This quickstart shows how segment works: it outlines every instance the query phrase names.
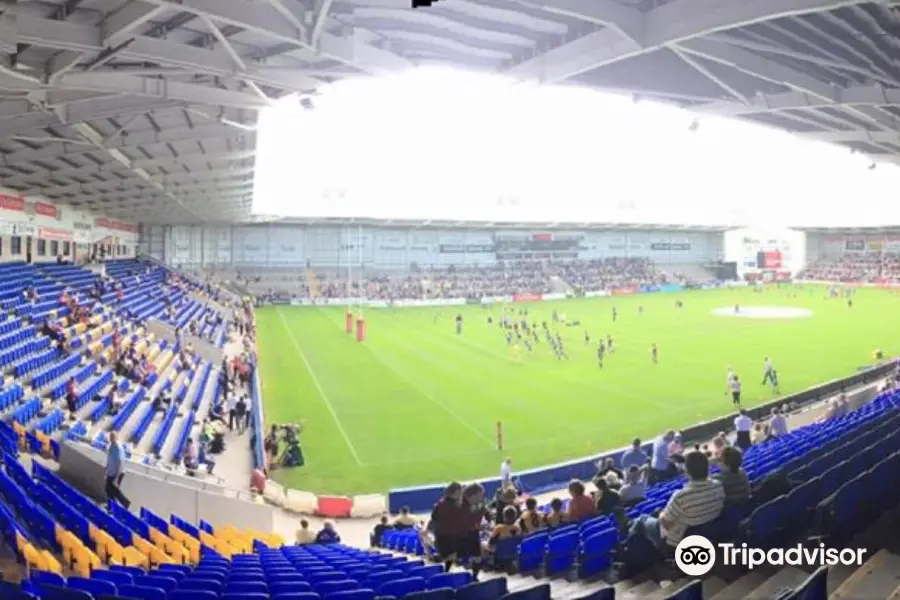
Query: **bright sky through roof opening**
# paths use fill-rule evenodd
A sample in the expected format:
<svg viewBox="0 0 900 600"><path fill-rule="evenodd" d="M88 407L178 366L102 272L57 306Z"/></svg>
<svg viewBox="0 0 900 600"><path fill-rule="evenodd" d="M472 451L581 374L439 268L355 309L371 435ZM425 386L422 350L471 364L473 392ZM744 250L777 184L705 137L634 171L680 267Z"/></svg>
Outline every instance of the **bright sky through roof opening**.
<svg viewBox="0 0 900 600"><path fill-rule="evenodd" d="M254 213L295 217L344 217L516 221L606 222L774 226L861 226L900 222L900 204L894 201L900 178L900 168L885 163L870 171L866 157L851 154L847 148L803 140L784 132L742 122L702 117L695 131L689 126L695 117L679 109L582 88L516 84L501 77L432 68L423 68L390 77L350 79L331 86L313 101L315 109L305 111L294 97L263 111L259 118L254 196Z"/></svg>

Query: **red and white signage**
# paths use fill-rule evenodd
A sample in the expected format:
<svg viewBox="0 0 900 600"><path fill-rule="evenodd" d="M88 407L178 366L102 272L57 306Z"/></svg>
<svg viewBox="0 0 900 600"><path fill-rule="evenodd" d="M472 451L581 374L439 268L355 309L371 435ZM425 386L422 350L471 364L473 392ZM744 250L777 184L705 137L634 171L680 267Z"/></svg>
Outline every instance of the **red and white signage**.
<svg viewBox="0 0 900 600"><path fill-rule="evenodd" d="M23 198L7 194L0 194L0 209L2 209L23 212L25 209L25 201Z"/></svg>
<svg viewBox="0 0 900 600"><path fill-rule="evenodd" d="M62 241L73 241L73 235L71 231L59 228L40 227L38 231L38 237L44 239Z"/></svg>
<svg viewBox="0 0 900 600"><path fill-rule="evenodd" d="M47 216L57 219L59 218L59 213L58 209L55 205L43 202L34 202L34 210L36 214L40 215Z"/></svg>
<svg viewBox="0 0 900 600"><path fill-rule="evenodd" d="M95 221L95 227L131 233L138 233L139 231L138 226L133 224L112 219L102 218L97 218Z"/></svg>

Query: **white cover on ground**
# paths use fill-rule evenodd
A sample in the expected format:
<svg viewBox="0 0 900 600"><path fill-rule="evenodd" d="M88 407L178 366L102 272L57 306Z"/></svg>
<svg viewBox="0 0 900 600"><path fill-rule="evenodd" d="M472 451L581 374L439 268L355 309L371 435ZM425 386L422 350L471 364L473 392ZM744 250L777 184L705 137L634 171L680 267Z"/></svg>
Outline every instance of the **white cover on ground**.
<svg viewBox="0 0 900 600"><path fill-rule="evenodd" d="M273 481L270 480L266 482L263 495L265 500L269 503L279 507L284 507L286 502L286 492L283 486Z"/></svg>
<svg viewBox="0 0 900 600"><path fill-rule="evenodd" d="M284 508L290 511L302 514L315 514L318 504L318 500L317 496L311 493L292 489L287 489L285 495ZM267 482L267 487L272 483Z"/></svg>
<svg viewBox="0 0 900 600"><path fill-rule="evenodd" d="M360 495L352 497L353 503L353 507L351 510L351 517L369 518L378 516L387 513L387 496L380 494L373 494L369 495Z"/></svg>

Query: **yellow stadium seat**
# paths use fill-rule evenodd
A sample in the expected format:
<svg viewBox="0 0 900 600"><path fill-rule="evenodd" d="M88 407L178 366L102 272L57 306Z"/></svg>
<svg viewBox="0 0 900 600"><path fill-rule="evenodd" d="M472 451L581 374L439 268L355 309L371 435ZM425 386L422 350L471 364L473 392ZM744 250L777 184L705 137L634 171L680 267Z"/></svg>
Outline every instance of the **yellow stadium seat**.
<svg viewBox="0 0 900 600"><path fill-rule="evenodd" d="M76 549L74 559L73 569L80 577L89 577L92 571L102 567L103 565L98 556L83 546Z"/></svg>
<svg viewBox="0 0 900 600"><path fill-rule="evenodd" d="M127 566L137 566L145 569L149 569L149 558L134 547L129 547L124 549L123 556L123 564Z"/></svg>
<svg viewBox="0 0 900 600"><path fill-rule="evenodd" d="M77 550L84 547L82 542L70 532L56 525L56 540L62 550L63 563L67 566L71 566L75 560Z"/></svg>
<svg viewBox="0 0 900 600"><path fill-rule="evenodd" d="M45 556L30 543L26 541L23 545L22 552L27 565L32 568L42 570L49 570L50 566L46 562Z"/></svg>
<svg viewBox="0 0 900 600"><path fill-rule="evenodd" d="M59 562L53 555L50 551L44 549L41 553L44 562L45 570L52 572L59 575L63 575L63 571L62 566Z"/></svg>
<svg viewBox="0 0 900 600"><path fill-rule="evenodd" d="M199 563L200 557L200 542L195 538L189 535L185 532L170 524L169 531L172 538L182 544L187 552L187 559L190 564L195 564Z"/></svg>
<svg viewBox="0 0 900 600"><path fill-rule="evenodd" d="M134 547L147 556L150 556L151 551L155 546L145 539L135 534L134 533L132 542Z"/></svg>

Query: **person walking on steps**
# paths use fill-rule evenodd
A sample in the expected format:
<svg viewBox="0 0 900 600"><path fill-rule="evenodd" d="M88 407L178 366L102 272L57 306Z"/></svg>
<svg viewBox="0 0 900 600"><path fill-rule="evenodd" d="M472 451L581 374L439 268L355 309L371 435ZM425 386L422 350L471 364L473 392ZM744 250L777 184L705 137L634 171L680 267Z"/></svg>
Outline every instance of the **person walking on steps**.
<svg viewBox="0 0 900 600"><path fill-rule="evenodd" d="M123 493L120 488L124 475L124 452L117 439L117 434L111 431L109 439L109 446L107 455L105 491L107 496L108 502L114 500L120 504L127 510L130 505L130 501Z"/></svg>

